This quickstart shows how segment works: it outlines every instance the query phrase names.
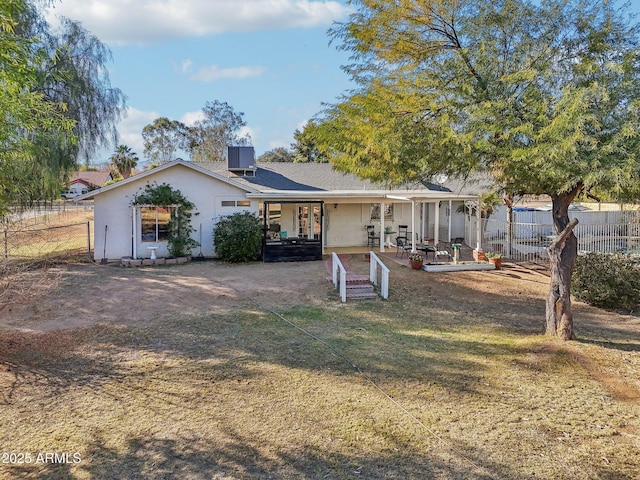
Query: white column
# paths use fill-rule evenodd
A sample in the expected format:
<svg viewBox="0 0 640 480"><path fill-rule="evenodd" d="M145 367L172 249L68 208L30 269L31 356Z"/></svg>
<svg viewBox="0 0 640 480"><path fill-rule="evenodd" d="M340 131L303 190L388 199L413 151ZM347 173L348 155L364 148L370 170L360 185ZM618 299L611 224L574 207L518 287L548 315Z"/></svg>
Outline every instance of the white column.
<svg viewBox="0 0 640 480"><path fill-rule="evenodd" d="M450 244L452 237L452 220L453 216L452 207L452 200L449 200L448 205L449 210L448 225L448 241Z"/></svg>
<svg viewBox="0 0 640 480"><path fill-rule="evenodd" d="M412 241L411 239L412 252L416 252L416 240L415 242L416 234L415 213L415 201L411 199L411 223Z"/></svg>
<svg viewBox="0 0 640 480"><path fill-rule="evenodd" d="M384 250L385 230L384 226L385 216L385 205L382 201L380 204L380 227L379 232L380 240L379 244L380 252L384 254L385 248Z"/></svg>
<svg viewBox="0 0 640 480"><path fill-rule="evenodd" d="M482 220L481 215L481 206L480 199L478 199L477 203L476 216L477 226L476 230L477 238L477 243L476 250L480 251L482 248L482 235L481 230L482 232L481 225Z"/></svg>
<svg viewBox="0 0 640 480"><path fill-rule="evenodd" d="M434 237L434 245L438 245L439 240L439 236L440 214L440 201L436 201L435 204L435 216Z"/></svg>

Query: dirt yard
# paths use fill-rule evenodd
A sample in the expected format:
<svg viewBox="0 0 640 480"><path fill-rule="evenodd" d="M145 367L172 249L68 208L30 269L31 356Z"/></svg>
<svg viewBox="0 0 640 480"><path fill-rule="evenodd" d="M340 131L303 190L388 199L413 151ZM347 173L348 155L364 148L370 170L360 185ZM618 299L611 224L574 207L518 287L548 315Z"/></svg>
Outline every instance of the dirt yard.
<svg viewBox="0 0 640 480"><path fill-rule="evenodd" d="M314 462L308 460L308 452L296 452L296 443L306 442L305 437L296 440L297 432L303 433L305 428L291 425L287 435L292 436L285 453L298 462L309 461L308 465L292 473L286 466L285 456L249 437L245 442L262 455L262 468L257 460L252 460L252 452L244 452L236 458L234 469L218 470L223 460L208 460L210 464L200 464L196 470L189 470L187 447L178 443L177 451L168 452L166 447L142 443L134 445L131 440L109 438L109 422L131 422L134 426L139 419L128 417L116 418L121 405L130 402L127 411L135 411L141 404L131 402L144 402L144 396L150 391L159 397L162 390L173 391L172 382L161 383L160 377L153 378L156 366L166 364L175 370L178 360L165 354L155 354L152 347L169 351L168 345L181 344L174 351L186 352L179 361L198 357L200 362L217 362L213 353L199 356L192 350L189 332L179 331L175 325L183 319L201 319L213 315L225 319L233 319L236 311L242 310L245 315L269 312L291 312L312 307L327 314L326 329L320 335L329 335L332 322L337 328L360 315L378 312L391 320L398 311L406 319L420 319L441 325L445 338L471 324L474 331L486 331L487 342L502 343L497 332L504 331L513 337L504 344L515 343L513 359L505 358L504 363L519 368L532 378L551 378L560 374L557 370L548 375L546 363L549 358L555 358L553 365L558 365L555 355L561 350L568 363L579 365L580 373L596 391L609 398L616 405L613 416L624 412L625 419L617 422L616 433L604 438L601 442L611 442L610 451L619 451L619 445L613 440L620 437L632 452L640 445L640 413L637 408L640 403L640 320L635 313L613 313L592 308L578 302L574 303L575 330L580 341L564 343L549 339L542 342L536 339L544 329L544 300L548 287L548 277L534 269L508 264L500 271L482 272L430 273L413 270L393 262L388 262L391 269L390 296L388 301L376 300L342 306L332 285L326 278L331 275L326 262L232 265L211 261L193 262L186 265L133 268L126 268L116 265L76 264L43 271L24 272L0 280L0 409L5 408L15 416L10 422L3 421L0 442L5 449L39 451L45 451L55 431L55 444L82 444L83 440L76 438L79 434L76 430L91 431L93 436L91 447L82 452L83 459L95 455L94 464L85 470L73 470L73 458L66 470L57 471L49 478L139 478L151 473L165 478L421 478L412 474L413 470L404 471L401 465L415 463L416 472L425 468L421 459L427 451L433 451L433 447L425 446L422 453L403 452L394 454L392 447L389 452L394 461L381 462L372 472L382 472L396 461L398 465L394 475L377 473L360 476L363 466L350 465L341 476L328 473L337 471L325 456L334 447L325 445L314 454L318 456ZM492 438L489 424L483 438L474 439L477 445L496 443L492 453L501 457L491 468L485 467L480 453L472 468L443 454L439 467L434 467L432 478L632 478L611 476L611 472L639 471L640 459L627 456L623 459L619 470L610 466L613 453L595 453L587 449L587 440L573 447L567 443L567 459L546 458L545 468L535 469L545 455L530 451L531 446L522 446L526 454L518 453L518 459L509 459L508 447L499 443L510 441L505 433ZM83 390L88 406L93 395L101 403L107 394L111 412L103 425L96 425L94 419L101 416L102 412L92 412L89 405L86 411L76 407L74 411L79 418L69 418L69 431L53 424L41 411L51 409L64 418L64 413L72 407L47 398L52 389L71 396L74 402L82 402L75 397ZM93 364L70 363L77 371L68 374L61 371L54 372L62 379L55 383L48 375L52 372L41 366L53 364L67 365L66 360L79 351L88 362L99 357L98 349L109 349L119 347L109 360L118 362L120 370L112 374L92 370ZM420 377L408 376L392 380L398 383L398 398L405 389L407 405L417 401L425 388L436 389L435 382L423 386ZM597 466L582 471L577 467L567 467L560 475L553 468L571 463L570 458L577 450L586 459L596 456L604 476L599 476ZM220 395L224 384L233 378L233 392L228 394L242 402L237 393L249 389L249 381L230 374L223 379L208 383L219 389L215 394ZM23 469L12 469L12 478L36 478L40 475L47 474L47 470L34 470L25 465ZM187 425L186 419L175 417L181 406L180 402L167 405L167 411L162 411L163 418L175 420L175 425ZM367 273L368 265L363 259L355 255L347 260L351 270L357 273ZM150 426L135 426L141 432L139 438L159 438L164 436ZM460 350L451 365L442 364L442 369L447 371L466 354L462 336L456 344ZM526 420L527 412L512 413L525 419L513 420L514 436L526 431L520 423ZM362 336L373 334L379 322L376 318L365 328L352 329ZM283 363L292 369L288 375L300 374L293 353ZM568 441L567 433L557 425L546 434ZM122 383L129 389L129 399L123 393L116 393L115 386L105 387L109 382ZM292 395L290 402L303 402L300 408L304 410L304 399L311 399L316 391L304 391L299 400ZM383 437L392 438L394 431L403 431L400 423L380 432ZM224 344L210 346L212 352L218 352L238 339L227 337ZM147 376L154 386L146 394L136 382L142 382ZM290 377L292 388L304 389L305 381ZM330 382L341 381L343 374L333 368ZM505 402L500 397L500 407L518 409L515 401ZM530 461L532 466L526 475L515 464L521 462L525 465ZM461 438L469 438L474 422L470 421L466 431L460 431ZM249 405L241 417L258 412L256 405ZM260 426L256 423L239 427L239 431L247 432ZM567 393L578 394L572 380L568 379ZM443 397L452 402L453 387L444 385L448 393ZM325 370L311 370L304 375L324 376ZM193 395L214 395L204 386ZM334 399L338 410L345 411L344 400ZM208 432L210 442L225 432L219 430L214 433ZM165 328L170 332L178 332L179 338L171 338L163 333ZM512 392L528 388L517 380ZM377 455L382 459L387 453L387 447L381 446ZM448 435L454 438L457 423L452 423ZM258 430L255 438L271 438L265 432ZM478 383L479 391L492 380L488 378ZM164 435L165 440L179 436L175 431ZM271 393L257 395L259 404ZM121 453L122 445L129 445L130 452ZM473 470L480 465L486 469L483 474ZM93 337L91 343L83 344L83 337ZM259 377L251 380L254 389L260 381ZM474 406L468 409L471 415L477 409L486 408ZM272 366L266 371L272 373L281 366ZM330 438L323 438L317 442L336 442ZM550 413L556 411L556 405L548 405ZM163 470L168 462L167 457L171 457L171 467ZM375 392L369 389L366 395L376 397ZM348 455L342 453L344 462L349 464ZM325 469L321 472L315 471L321 463ZM528 398L525 392L521 403L526 404ZM525 366L522 359L530 359L531 363ZM280 476L271 477L271 472L280 472ZM415 383L415 399L410 388ZM467 390L460 398L470 398ZM532 436L531 444L538 442L537 437ZM365 351L362 355L373 355L373 351ZM356 451L361 446L359 440L356 447L350 447ZM514 452L518 450L520 444L513 444ZM202 453L211 446L202 445ZM144 342L135 335L145 335ZM370 409L362 411L369 418ZM389 383L395 375L388 373ZM0 465L0 479L2 475L4 465ZM276 428L284 428L280 420ZM95 375L100 377L100 383L96 383ZM270 335L267 325L264 335ZM231 402L227 408L237 408ZM144 454L144 469L140 458ZM254 462L252 470L246 465ZM336 344L343 340L336 336ZM266 384L259 388L273 388ZM600 407L596 405L593 411L597 412ZM495 395L508 395L498 391ZM15 445L6 444L13 439ZM272 355L266 350L262 355ZM192 448L201 447L196 442ZM198 458L205 458L199 451ZM346 419L338 423L348 424ZM279 396L277 402L284 402ZM268 416L262 421L269 422ZM217 422L223 423L222 416ZM440 420L434 418L435 425ZM416 444L416 452L421 452ZM352 406L357 411L358 405ZM440 415L453 414L444 412Z"/></svg>
<svg viewBox="0 0 640 480"><path fill-rule="evenodd" d="M282 311L297 305L323 305L327 300L327 293L333 286L326 280L331 274L326 262L231 265L212 261L194 262L186 265L137 268L123 268L116 264L100 265L87 263L27 272L4 279L0 285L0 329L16 329L39 332L85 327L103 323L144 324L161 316L169 316L231 310L250 299L265 307ZM516 305L522 317L540 316L540 330L543 326L543 299L548 287L548 278L534 270L513 265L496 272L434 273L416 272L385 259L394 270L391 279L392 296L424 287L424 297L415 299L418 306L423 300L447 303L458 309L491 312L496 308L491 299L492 295L524 299ZM354 272L368 274L368 264L357 255L347 261ZM591 320L596 323L609 317L608 313L587 309Z"/></svg>
<svg viewBox="0 0 640 480"><path fill-rule="evenodd" d="M231 265L218 262L204 261L185 265L138 268L124 268L117 265L78 264L46 271L27 272L2 281L0 288L0 331L48 332L53 330L85 328L101 324L136 326L153 325L163 318L232 312L240 306L252 305L256 307L279 312L300 306L322 306L329 302L338 303L332 284L326 280L331 276L328 261L320 262ZM391 269L390 301L406 302L404 307L418 315L423 305L451 312L466 313L475 317L488 317L526 334L542 334L544 330L544 299L548 291L548 278L539 266L526 267L507 263L502 270L489 272L430 273L414 271L385 258ZM632 351L640 350L640 312L615 313L593 308L574 300L575 329L580 340L593 343L622 342ZM608 385L622 384L631 390L625 395L640 399L640 380L605 380ZM368 264L359 254L348 259L348 268L357 273L368 274Z"/></svg>

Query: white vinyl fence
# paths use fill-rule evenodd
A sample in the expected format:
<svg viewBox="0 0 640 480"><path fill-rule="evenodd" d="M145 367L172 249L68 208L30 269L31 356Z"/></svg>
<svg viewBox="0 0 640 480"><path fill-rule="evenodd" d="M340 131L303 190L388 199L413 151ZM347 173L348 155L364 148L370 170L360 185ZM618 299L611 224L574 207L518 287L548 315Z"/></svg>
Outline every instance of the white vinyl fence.
<svg viewBox="0 0 640 480"><path fill-rule="evenodd" d="M548 258L547 248L556 235L550 212L526 211L513 213L515 221L511 223L492 218L482 221L482 247L485 252L500 252L513 261L542 261ZM640 211L631 211L583 212L570 212L570 218L578 218L579 222L574 232L578 240L578 250L584 252L613 252L640 253ZM476 218L467 218L466 240L474 239L476 230Z"/></svg>

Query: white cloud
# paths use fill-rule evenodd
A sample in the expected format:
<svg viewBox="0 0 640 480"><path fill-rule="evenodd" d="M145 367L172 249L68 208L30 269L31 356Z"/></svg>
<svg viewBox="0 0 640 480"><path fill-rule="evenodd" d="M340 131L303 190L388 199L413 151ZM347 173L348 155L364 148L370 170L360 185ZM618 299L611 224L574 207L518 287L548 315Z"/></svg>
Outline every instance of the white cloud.
<svg viewBox="0 0 640 480"><path fill-rule="evenodd" d="M205 116L203 110L197 110L199 111L189 112L185 113L180 120L183 123L188 126L194 126L197 121L204 120Z"/></svg>
<svg viewBox="0 0 640 480"><path fill-rule="evenodd" d="M137 153L141 159L143 155L144 147L142 136L142 132L143 128L161 116L156 112L150 112L138 110L130 107L126 109L128 113L127 117L120 122L117 127L120 134L120 143L128 146Z"/></svg>
<svg viewBox="0 0 640 480"><path fill-rule="evenodd" d="M190 71L193 64L193 61L189 59L187 59L183 61L181 65L180 70L182 73L186 73Z"/></svg>
<svg viewBox="0 0 640 480"><path fill-rule="evenodd" d="M247 66L235 67L221 68L217 65L211 65L209 66L200 68L197 72L191 75L189 79L205 82L210 82L221 79L240 79L261 76L266 70L266 68L261 66Z"/></svg>
<svg viewBox="0 0 640 480"><path fill-rule="evenodd" d="M172 38L209 35L227 32L241 32L305 27L328 26L334 21L342 19L352 10L337 0L136 0L65 0L49 10L50 19L56 15L62 15L82 22L85 28L106 43L123 44L136 43L140 44L164 41Z"/></svg>
<svg viewBox="0 0 640 480"><path fill-rule="evenodd" d="M239 129L238 136L242 138L248 135L251 140L252 145L255 137L255 133L254 131L251 127L247 126L245 126Z"/></svg>

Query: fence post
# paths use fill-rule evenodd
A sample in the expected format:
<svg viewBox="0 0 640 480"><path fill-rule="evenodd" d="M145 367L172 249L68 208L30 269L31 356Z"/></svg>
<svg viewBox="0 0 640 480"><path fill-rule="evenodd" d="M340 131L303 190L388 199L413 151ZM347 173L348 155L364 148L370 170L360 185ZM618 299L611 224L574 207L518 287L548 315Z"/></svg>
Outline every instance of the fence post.
<svg viewBox="0 0 640 480"><path fill-rule="evenodd" d="M91 260L91 240L90 233L90 221L87 221L87 243L88 249L87 253L88 255L88 259Z"/></svg>

